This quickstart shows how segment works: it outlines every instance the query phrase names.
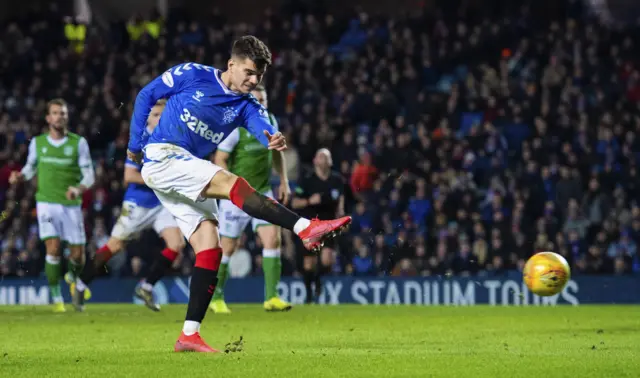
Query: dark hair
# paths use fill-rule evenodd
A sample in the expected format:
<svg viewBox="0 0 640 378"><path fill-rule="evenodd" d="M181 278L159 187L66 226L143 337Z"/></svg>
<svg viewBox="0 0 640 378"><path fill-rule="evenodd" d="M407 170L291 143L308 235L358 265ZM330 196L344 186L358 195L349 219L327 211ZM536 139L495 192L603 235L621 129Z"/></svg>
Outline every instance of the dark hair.
<svg viewBox="0 0 640 378"><path fill-rule="evenodd" d="M236 40L233 44L231 53L232 57L235 57L243 59L249 59L255 63L256 67L260 70L265 69L272 64L272 55L267 46L255 36L247 35Z"/></svg>
<svg viewBox="0 0 640 378"><path fill-rule="evenodd" d="M57 105L63 107L67 106L67 104L65 100L61 98L57 98L50 100L46 105L46 114L48 115L50 111L50 109L53 105Z"/></svg>

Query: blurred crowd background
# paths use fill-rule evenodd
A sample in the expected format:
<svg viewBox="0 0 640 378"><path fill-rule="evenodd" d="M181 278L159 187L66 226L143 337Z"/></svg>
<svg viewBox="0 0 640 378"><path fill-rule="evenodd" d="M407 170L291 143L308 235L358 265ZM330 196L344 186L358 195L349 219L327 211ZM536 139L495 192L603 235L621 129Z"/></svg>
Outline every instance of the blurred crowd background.
<svg viewBox="0 0 640 378"><path fill-rule="evenodd" d="M323 251L323 261L335 275L497 275L521 268L528 257L537 251L552 250L566 256L576 274L632 274L640 271L640 178L637 167L640 157L640 29L637 22L611 22L613 13L580 0L558 0L548 9L546 2L470 1L417 1L393 14L355 7L335 13L327 2L285 1L282 6L260 9L257 20L241 23L214 5L195 13L178 7L151 10L125 19L101 23L76 4L46 3L0 21L0 175L0 274L4 276L37 276L42 274L44 253L38 238L33 185L9 186L9 172L23 168L30 138L45 131L45 101L60 96L70 103L70 129L88 138L98 182L84 197L83 208L90 252L104 244L120 211L124 162L132 104L139 89L172 65L190 60L225 68L232 39L248 33L263 39L273 51L274 63L265 78L271 108L288 140L287 162L292 186L311 165L316 150L326 146L333 153L333 169L344 177L347 213L354 215L353 227L334 251ZM110 275L142 277L163 244L150 230L111 263ZM260 275L260 241L248 233L238 255L240 271ZM302 267L289 233L285 233L283 274L296 276ZM175 274L188 274L192 266L191 252L175 264Z"/></svg>

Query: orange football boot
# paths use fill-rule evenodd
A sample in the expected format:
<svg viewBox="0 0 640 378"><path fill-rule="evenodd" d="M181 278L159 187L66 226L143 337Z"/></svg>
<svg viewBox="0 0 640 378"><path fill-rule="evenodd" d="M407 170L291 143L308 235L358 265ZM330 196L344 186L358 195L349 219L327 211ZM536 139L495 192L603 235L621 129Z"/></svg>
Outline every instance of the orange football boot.
<svg viewBox="0 0 640 378"><path fill-rule="evenodd" d="M182 332L179 338L176 342L174 349L175 352L193 352L212 353L216 353L221 352L214 349L207 345L198 332L197 332L192 335L188 336L183 333Z"/></svg>
<svg viewBox="0 0 640 378"><path fill-rule="evenodd" d="M352 220L351 216L347 216L337 219L324 221L317 218L312 219L310 225L297 235L302 239L305 248L317 254L324 244L324 242L339 235L348 229Z"/></svg>

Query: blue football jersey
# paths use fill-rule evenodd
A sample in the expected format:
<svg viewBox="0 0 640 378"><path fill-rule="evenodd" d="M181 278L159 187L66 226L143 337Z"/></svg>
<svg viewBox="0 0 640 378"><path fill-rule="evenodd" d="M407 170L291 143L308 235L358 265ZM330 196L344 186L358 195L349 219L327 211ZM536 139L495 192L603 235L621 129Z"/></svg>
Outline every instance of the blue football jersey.
<svg viewBox="0 0 640 378"><path fill-rule="evenodd" d="M268 146L268 140L262 131L266 130L271 134L277 133L269 121L267 110L250 94L244 94L232 91L223 83L220 77L221 71L209 66L193 63L183 63L171 68L145 86L136 98L130 130L129 150L135 153L140 152L145 144L166 143L182 147L197 157L205 158L214 151L219 143L223 140L237 127L244 127L264 145ZM151 109L158 100L163 98L168 99L158 125L146 142L143 137L146 120Z"/></svg>
<svg viewBox="0 0 640 378"><path fill-rule="evenodd" d="M137 206L145 208L153 208L161 204L153 190L146 185L134 183L130 183L127 187L123 200L135 203ZM127 158L125 164L127 167L133 167L139 171L141 170L141 166Z"/></svg>

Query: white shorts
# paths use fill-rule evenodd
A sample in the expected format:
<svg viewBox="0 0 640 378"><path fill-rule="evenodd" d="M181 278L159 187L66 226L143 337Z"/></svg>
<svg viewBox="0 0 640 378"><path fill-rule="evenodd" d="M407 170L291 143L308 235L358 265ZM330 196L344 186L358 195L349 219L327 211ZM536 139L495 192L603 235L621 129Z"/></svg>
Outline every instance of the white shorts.
<svg viewBox="0 0 640 378"><path fill-rule="evenodd" d="M145 162L142 167L141 174L147 186L153 189L162 204L174 217L182 233L188 240L201 222L205 220L213 220L217 222L218 210L216 200L204 198L200 196L205 187L222 168L206 160L195 157L189 152L182 148L169 144L150 144L145 147L145 155L150 161Z"/></svg>
<svg viewBox="0 0 640 378"><path fill-rule="evenodd" d="M38 222L40 239L44 240L52 238L57 238L71 245L86 245L86 238L82 210L80 205L72 206L66 206L61 204L37 202L36 207Z"/></svg>
<svg viewBox="0 0 640 378"><path fill-rule="evenodd" d="M117 222L112 229L111 236L123 240L129 240L145 229L152 227L156 233L160 235L163 230L169 228L177 228L178 226L174 218L170 212L161 205L151 208L146 208L138 206L134 203L129 201L123 201L121 214Z"/></svg>
<svg viewBox="0 0 640 378"><path fill-rule="evenodd" d="M257 218L253 218L235 205L229 200L220 200L220 209L219 213L220 223L220 235L231 238L239 238L250 221L254 232L259 226L272 225L266 221ZM274 199L274 195L272 189L263 194L270 198Z"/></svg>

